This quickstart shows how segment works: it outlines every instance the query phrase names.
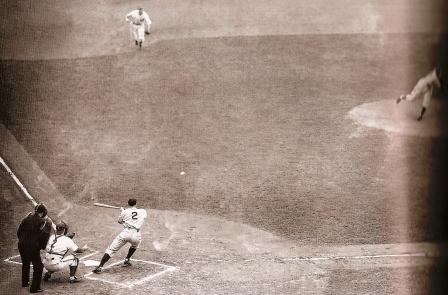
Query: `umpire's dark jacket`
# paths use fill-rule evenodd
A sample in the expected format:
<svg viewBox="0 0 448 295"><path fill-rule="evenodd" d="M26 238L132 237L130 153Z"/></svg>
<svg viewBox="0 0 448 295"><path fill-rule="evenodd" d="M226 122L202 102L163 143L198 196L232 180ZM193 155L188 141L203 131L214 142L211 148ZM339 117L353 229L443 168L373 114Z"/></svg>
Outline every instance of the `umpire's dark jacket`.
<svg viewBox="0 0 448 295"><path fill-rule="evenodd" d="M32 253L39 253L40 249L45 249L47 243L51 233L51 221L45 219L40 217L35 212L34 214L30 213L28 216L23 219L18 229L17 234L19 242L18 245L21 250Z"/></svg>

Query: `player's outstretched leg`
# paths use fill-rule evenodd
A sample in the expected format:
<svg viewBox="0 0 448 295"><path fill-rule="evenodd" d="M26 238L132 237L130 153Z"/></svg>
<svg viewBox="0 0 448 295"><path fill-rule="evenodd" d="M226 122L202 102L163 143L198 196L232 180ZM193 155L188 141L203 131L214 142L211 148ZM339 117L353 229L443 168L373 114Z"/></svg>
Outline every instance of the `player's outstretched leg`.
<svg viewBox="0 0 448 295"><path fill-rule="evenodd" d="M99 274L97 273L101 273L104 265L110 258L110 256L106 253L105 253L102 258L100 262L99 266L94 269L93 272Z"/></svg>
<svg viewBox="0 0 448 295"><path fill-rule="evenodd" d="M128 253L126 257L124 262L124 266L130 266L132 265L130 261L131 256L134 254L137 248L131 246L128 251Z"/></svg>
<svg viewBox="0 0 448 295"><path fill-rule="evenodd" d="M426 108L424 107L422 107L420 115L417 119L417 121L421 121L423 118L424 113L426 112Z"/></svg>

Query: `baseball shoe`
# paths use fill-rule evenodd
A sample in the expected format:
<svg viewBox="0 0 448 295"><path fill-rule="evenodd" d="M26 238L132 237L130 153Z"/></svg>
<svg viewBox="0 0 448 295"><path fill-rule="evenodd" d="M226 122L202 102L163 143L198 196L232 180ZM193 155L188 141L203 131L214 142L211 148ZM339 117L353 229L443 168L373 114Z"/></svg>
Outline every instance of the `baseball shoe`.
<svg viewBox="0 0 448 295"><path fill-rule="evenodd" d="M139 42L139 47L142 48L142 41Z"/></svg>
<svg viewBox="0 0 448 295"><path fill-rule="evenodd" d="M38 289L36 290L30 290L30 293L40 293L44 291L42 289Z"/></svg>
<svg viewBox="0 0 448 295"><path fill-rule="evenodd" d="M123 266L128 267L128 266L132 266L132 263L129 261L131 260L126 258L124 261L124 262Z"/></svg>
<svg viewBox="0 0 448 295"><path fill-rule="evenodd" d="M138 45L138 41L135 41L135 45Z"/></svg>
<svg viewBox="0 0 448 295"><path fill-rule="evenodd" d="M405 100L406 96L405 95L401 95L399 96L401 97L397 98L396 103L398 104L402 101L400 100Z"/></svg>
<svg viewBox="0 0 448 295"><path fill-rule="evenodd" d="M43 281L48 281L51 277L51 273L50 272L46 272L43 277Z"/></svg>
<svg viewBox="0 0 448 295"><path fill-rule="evenodd" d="M152 33L148 32L145 32L146 35L150 35Z"/></svg>
<svg viewBox="0 0 448 295"><path fill-rule="evenodd" d="M102 272L103 268L99 266L97 267L93 270L93 274L94 273L98 274Z"/></svg>
<svg viewBox="0 0 448 295"><path fill-rule="evenodd" d="M81 281L81 279L75 276L74 277L70 277L70 284L75 283L77 283Z"/></svg>

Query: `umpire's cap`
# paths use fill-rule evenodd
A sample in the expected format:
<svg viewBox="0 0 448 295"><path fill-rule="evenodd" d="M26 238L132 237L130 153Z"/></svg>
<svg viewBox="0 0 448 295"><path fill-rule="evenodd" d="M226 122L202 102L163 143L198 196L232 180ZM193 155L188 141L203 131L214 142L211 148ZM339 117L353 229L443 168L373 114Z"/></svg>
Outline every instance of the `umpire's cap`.
<svg viewBox="0 0 448 295"><path fill-rule="evenodd" d="M48 212L46 207L43 203L39 203L41 204L36 205L35 210L36 214L37 212L41 217L45 217L46 216Z"/></svg>

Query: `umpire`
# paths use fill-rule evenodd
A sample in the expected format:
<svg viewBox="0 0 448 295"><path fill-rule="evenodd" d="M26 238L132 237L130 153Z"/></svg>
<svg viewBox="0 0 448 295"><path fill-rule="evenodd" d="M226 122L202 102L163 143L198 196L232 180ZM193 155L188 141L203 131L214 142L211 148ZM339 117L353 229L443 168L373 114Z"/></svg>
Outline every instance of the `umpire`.
<svg viewBox="0 0 448 295"><path fill-rule="evenodd" d="M38 204L35 208L35 213L30 213L24 218L20 224L17 232L18 240L18 247L22 262L22 287L29 287L30 271L30 263L33 263L33 278L30 289L30 293L37 293L42 292L41 287L41 283L43 268L43 266L40 255L40 250L45 248L51 233L52 226L50 221L47 216L47 209L44 204Z"/></svg>

